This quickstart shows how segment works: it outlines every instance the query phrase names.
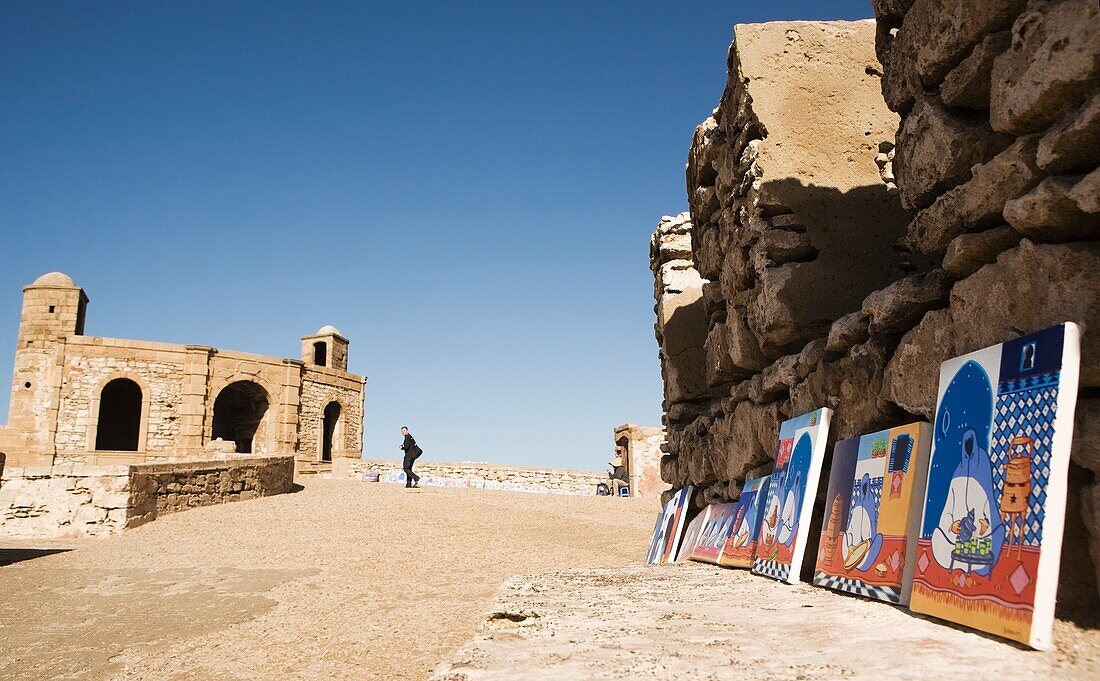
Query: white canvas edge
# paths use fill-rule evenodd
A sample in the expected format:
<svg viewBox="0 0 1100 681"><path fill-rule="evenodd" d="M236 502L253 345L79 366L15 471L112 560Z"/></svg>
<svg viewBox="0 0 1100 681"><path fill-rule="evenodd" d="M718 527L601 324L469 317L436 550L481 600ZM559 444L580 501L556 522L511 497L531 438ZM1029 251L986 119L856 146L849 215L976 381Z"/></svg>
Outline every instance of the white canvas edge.
<svg viewBox="0 0 1100 681"><path fill-rule="evenodd" d="M1080 350L1080 331L1076 323L1066 322L1055 420L1051 451L1052 468L1047 490L1046 515L1042 526L1043 538L1037 570L1034 608L1029 636L1029 645L1039 650L1053 649L1052 630L1055 609L1068 490L1068 467L1070 461L1075 411L1079 382ZM1066 371L1072 365L1073 371Z"/></svg>
<svg viewBox="0 0 1100 681"><path fill-rule="evenodd" d="M928 477L931 458L931 447L934 436L933 425L926 422L920 422L919 428L920 436L920 443L916 456L912 493L906 542L905 565L903 572L901 597L898 604L904 606L909 605L916 568L919 535L923 520L923 509L926 500ZM924 495L919 492L925 490Z"/></svg>
<svg viewBox="0 0 1100 681"><path fill-rule="evenodd" d="M821 470L830 427L833 410L827 407L823 407L818 410L821 414L821 419L815 427L817 430L812 449L806 485L799 516L799 531L795 539L789 573L785 582L792 585L801 584L801 569L804 561L806 545L809 540L808 534L819 483Z"/></svg>
<svg viewBox="0 0 1100 681"><path fill-rule="evenodd" d="M690 554L698 544L698 534L693 542L682 541L674 562L684 562L690 558ZM708 521L711 511L711 505L709 505L694 518L685 527L684 539L687 539L692 525L696 522L700 522L700 534Z"/></svg>
<svg viewBox="0 0 1100 681"><path fill-rule="evenodd" d="M685 512L681 513L678 521L674 526L668 541L673 541L669 554L672 558L671 562L675 562L675 558L678 554L680 542L686 524L685 520L686 516L686 507L690 500L694 489L693 485L687 485L680 490L670 501L674 501L678 496L681 499L679 503L684 505Z"/></svg>

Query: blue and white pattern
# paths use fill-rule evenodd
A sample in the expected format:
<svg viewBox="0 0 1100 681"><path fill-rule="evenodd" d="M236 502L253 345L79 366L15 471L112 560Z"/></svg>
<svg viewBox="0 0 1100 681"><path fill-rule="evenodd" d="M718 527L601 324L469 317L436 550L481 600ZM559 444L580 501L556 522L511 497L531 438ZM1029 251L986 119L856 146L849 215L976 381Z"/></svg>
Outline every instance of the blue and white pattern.
<svg viewBox="0 0 1100 681"><path fill-rule="evenodd" d="M781 580L786 581L790 573L790 566L779 562L760 558L754 558L752 573L766 576Z"/></svg>
<svg viewBox="0 0 1100 681"><path fill-rule="evenodd" d="M881 508L882 493L884 477L877 477L870 480L870 487L874 500L875 508ZM862 481L858 479L853 481L853 492L848 511L848 517L850 518L852 513L854 504L858 502L858 489Z"/></svg>
<svg viewBox="0 0 1100 681"><path fill-rule="evenodd" d="M1032 439L1034 448L1031 463L1031 493L1024 534L1024 545L1040 547L1042 539L1042 524L1049 480L1051 472L1052 446L1058 395L1059 371L1005 382L999 384L994 417L994 430L991 442L994 490L999 499L1004 485L1004 466L1009 460L1012 438L1026 436Z"/></svg>
<svg viewBox="0 0 1100 681"><path fill-rule="evenodd" d="M901 595L899 590L891 587L866 585L862 582L848 578L830 575L821 571L816 571L813 580L816 585L847 592L895 604L900 603Z"/></svg>

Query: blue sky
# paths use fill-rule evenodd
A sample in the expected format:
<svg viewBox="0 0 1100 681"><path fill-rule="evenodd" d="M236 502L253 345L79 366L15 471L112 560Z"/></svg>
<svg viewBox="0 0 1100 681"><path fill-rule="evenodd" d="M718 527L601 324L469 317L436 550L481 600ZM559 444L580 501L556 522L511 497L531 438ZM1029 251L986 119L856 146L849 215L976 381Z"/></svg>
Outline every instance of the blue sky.
<svg viewBox="0 0 1100 681"><path fill-rule="evenodd" d="M409 3L11 2L0 4L0 318L0 421L6 414L22 287L47 270L69 273L90 295L87 334L207 345L297 358L300 337L331 323L351 339L351 370L367 375L364 451L370 457L396 457L400 425L408 423L430 458L598 469L607 461L613 427L626 421L659 424L661 396L647 240L660 216L686 210L683 169L693 129L717 103L725 84L725 57L734 23L772 20L870 17L870 0L855 2L454 2Z"/></svg>

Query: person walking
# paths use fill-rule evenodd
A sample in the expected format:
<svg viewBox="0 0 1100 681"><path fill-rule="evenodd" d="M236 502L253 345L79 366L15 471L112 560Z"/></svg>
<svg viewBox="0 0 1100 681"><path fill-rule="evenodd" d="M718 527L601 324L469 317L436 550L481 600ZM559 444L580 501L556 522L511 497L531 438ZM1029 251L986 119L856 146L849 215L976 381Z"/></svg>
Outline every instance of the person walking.
<svg viewBox="0 0 1100 681"><path fill-rule="evenodd" d="M403 463L403 469L406 476L406 488L419 487L418 484L420 477L413 472L413 465L415 461L423 452L410 433L407 426L402 426L401 431L404 437L401 448L404 452Z"/></svg>

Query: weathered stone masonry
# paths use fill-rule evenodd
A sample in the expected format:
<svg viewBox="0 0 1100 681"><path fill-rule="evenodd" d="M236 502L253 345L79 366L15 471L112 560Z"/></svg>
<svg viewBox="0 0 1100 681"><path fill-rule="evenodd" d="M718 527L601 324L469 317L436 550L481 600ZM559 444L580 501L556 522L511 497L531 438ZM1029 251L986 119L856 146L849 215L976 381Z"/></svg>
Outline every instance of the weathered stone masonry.
<svg viewBox="0 0 1100 681"><path fill-rule="evenodd" d="M1085 537L1100 566L1100 453L1093 437L1100 408L1100 244L1100 170L1100 14L1094 1L1006 2L875 0L878 22L781 23L735 27L726 90L714 114L695 131L687 167L690 214L661 220L652 247L668 437L661 476L676 488L691 483L702 489L696 503L735 498L747 474L771 462L780 420L823 405L834 409L832 440L933 415L940 361L1065 321L1076 321L1084 331L1081 385L1073 456L1066 552L1075 556L1062 581L1090 573Z"/></svg>
<svg viewBox="0 0 1100 681"><path fill-rule="evenodd" d="M195 345L181 345L84 336L83 329L88 296L65 275L51 272L25 288L8 422L0 431L0 450L7 454L8 466L46 466L56 463L131 463L206 459L227 453L280 454L295 455L301 468L315 468L339 457L360 457L364 378L347 372L348 340L329 325L302 339L302 360L282 359Z"/></svg>

